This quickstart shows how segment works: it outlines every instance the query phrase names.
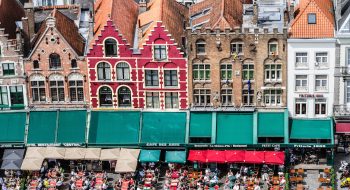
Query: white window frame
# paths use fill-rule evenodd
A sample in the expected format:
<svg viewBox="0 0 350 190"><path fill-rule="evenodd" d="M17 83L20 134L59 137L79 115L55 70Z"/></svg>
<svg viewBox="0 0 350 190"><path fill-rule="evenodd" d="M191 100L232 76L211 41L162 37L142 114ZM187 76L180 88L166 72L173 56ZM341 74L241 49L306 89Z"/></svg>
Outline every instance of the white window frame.
<svg viewBox="0 0 350 190"><path fill-rule="evenodd" d="M195 63L194 65L193 63L192 70L193 80L196 81L210 81L211 75L211 65L208 63ZM201 71L204 72L204 77L203 80L200 76ZM198 77L195 77L194 75L194 71L197 71ZM206 77L206 74L209 69L209 78ZM196 69L193 67L195 66L199 67ZM203 69L199 68L202 66L203 66Z"/></svg>
<svg viewBox="0 0 350 190"><path fill-rule="evenodd" d="M307 92L308 90L308 75L295 75L295 91L298 92ZM304 83L306 80L306 85L303 85L303 81ZM305 78L299 78L298 80L298 77L303 77L306 76ZM299 80L300 85L297 85L297 84Z"/></svg>
<svg viewBox="0 0 350 190"><path fill-rule="evenodd" d="M307 99L303 98L296 98L295 100L294 107L295 105L294 110L294 115L297 117L303 117L307 116L308 110L308 104ZM302 108L303 106L301 105L305 104L305 114L302 114ZM299 113L301 114L297 114L297 104L300 104Z"/></svg>
<svg viewBox="0 0 350 190"><path fill-rule="evenodd" d="M221 104L224 106L228 106L234 104L232 103L233 99L233 93L232 95L233 89L231 88L222 88L221 91ZM226 99L226 102L225 102L222 100ZM228 92L231 91L231 93ZM231 99L230 100L230 101L227 100Z"/></svg>
<svg viewBox="0 0 350 190"><path fill-rule="evenodd" d="M314 104L314 115L317 117L323 117L327 115L327 99L325 98L316 98ZM322 104L326 105L325 106L325 111L322 115L321 110ZM321 113L316 113L316 106L320 106L319 108L319 112Z"/></svg>
<svg viewBox="0 0 350 190"><path fill-rule="evenodd" d="M315 75L315 91L320 92L324 92L328 91L328 75ZM325 78L317 79L317 77L327 77ZM320 86L317 85L317 84L319 80ZM325 85L324 83L325 81Z"/></svg>
<svg viewBox="0 0 350 190"><path fill-rule="evenodd" d="M283 99L282 101L283 90L281 89L270 89L268 90L264 90L264 102L266 106L281 106L282 104ZM271 102L274 101L274 103ZM276 92L281 92L279 93ZM279 99L279 104L278 102ZM268 99L268 103L267 101Z"/></svg>
<svg viewBox="0 0 350 190"><path fill-rule="evenodd" d="M153 44L152 51L153 49L153 60L157 62L164 62L168 61L168 45L166 44ZM156 46L164 46L165 48L165 58L163 59L157 59L156 56ZM160 56L162 55L161 53Z"/></svg>
<svg viewBox="0 0 350 190"><path fill-rule="evenodd" d="M273 42L269 42L268 45L268 51L269 55L275 56L278 55L278 41L271 41ZM272 52L271 50L271 46L274 45L276 46L276 51Z"/></svg>
<svg viewBox="0 0 350 190"><path fill-rule="evenodd" d="M328 52L315 52L315 63L316 67L325 68L327 68L329 64L329 59ZM326 54L325 56L323 55L316 55L319 54ZM317 59L322 59L319 61L317 61ZM326 59L326 61L323 60Z"/></svg>
<svg viewBox="0 0 350 190"><path fill-rule="evenodd" d="M295 55L295 66L297 69L300 68L307 68L309 67L308 60L309 62L308 58L309 60L308 56L308 52L296 52ZM305 55L297 55L299 54L307 54ZM300 61L297 61L299 57ZM306 58L306 62L304 61Z"/></svg>
<svg viewBox="0 0 350 190"><path fill-rule="evenodd" d="M350 104L350 80L347 80L345 83L345 100L347 104Z"/></svg>
<svg viewBox="0 0 350 190"><path fill-rule="evenodd" d="M211 89L209 88L197 88L193 89L193 104L196 106L202 106L206 107L207 106L211 106ZM204 99L204 104L201 103L201 96L205 96L203 97ZM195 103L196 95L198 98L198 104L196 101ZM199 93L195 93L196 90L197 92L197 89ZM207 90L210 93L208 94L207 95ZM204 91L204 93L201 93L201 91ZM208 101L208 97L209 99L209 103L207 103Z"/></svg>
<svg viewBox="0 0 350 190"><path fill-rule="evenodd" d="M248 81L250 79L252 81L254 81L255 77L254 78L255 70L255 64L252 62L247 62L243 64L242 67L242 80L244 81ZM244 79L244 73L247 72L248 74L248 79ZM246 66L249 68L244 69L244 66ZM251 71L252 71L252 75L254 76L250 76ZM250 68L250 66L253 66L253 68Z"/></svg>
<svg viewBox="0 0 350 190"><path fill-rule="evenodd" d="M267 81L281 81L282 79L282 64L274 63L267 63L264 65L265 78L264 76L266 82ZM273 70L272 68L271 70L272 66L276 67ZM274 73L274 77L272 77L272 73ZM269 66L269 68L265 68L267 66ZM279 76L279 77L276 76L280 75ZM279 66L280 68L277 67Z"/></svg>
<svg viewBox="0 0 350 190"><path fill-rule="evenodd" d="M244 43L241 41L233 41L235 42L231 42L230 47L231 55L235 54L237 55L241 55L245 54L243 52L243 47ZM237 49L235 50L237 51L233 51L233 48Z"/></svg>

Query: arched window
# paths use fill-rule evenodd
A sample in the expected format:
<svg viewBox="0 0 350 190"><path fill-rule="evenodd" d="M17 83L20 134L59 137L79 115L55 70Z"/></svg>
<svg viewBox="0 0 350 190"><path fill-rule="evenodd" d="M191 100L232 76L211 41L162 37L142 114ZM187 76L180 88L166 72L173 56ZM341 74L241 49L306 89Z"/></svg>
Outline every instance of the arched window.
<svg viewBox="0 0 350 190"><path fill-rule="evenodd" d="M105 62L100 62L102 63L99 63L97 67L98 71L98 80L110 80L111 78L111 71L110 66L109 64Z"/></svg>
<svg viewBox="0 0 350 190"><path fill-rule="evenodd" d="M270 41L269 39L268 45L269 55L275 56L278 55L278 41L275 39L271 39Z"/></svg>
<svg viewBox="0 0 350 190"><path fill-rule="evenodd" d="M104 86L99 89L99 98L100 106L103 107L109 107L113 106L112 95L112 90L108 87Z"/></svg>
<svg viewBox="0 0 350 190"><path fill-rule="evenodd" d="M197 54L205 54L206 50L205 48L206 44L206 42L204 40L200 39L201 40L197 40L196 45L196 50Z"/></svg>
<svg viewBox="0 0 350 190"><path fill-rule="evenodd" d="M131 107L131 92L129 88L125 87L121 87L120 89L119 87L118 94L118 99L119 107Z"/></svg>
<svg viewBox="0 0 350 190"><path fill-rule="evenodd" d="M33 69L39 69L39 61L38 60L34 60L33 63Z"/></svg>
<svg viewBox="0 0 350 190"><path fill-rule="evenodd" d="M271 61L267 62L266 62L264 66L265 76L265 81L278 81L282 79L282 64L278 63L275 63Z"/></svg>
<svg viewBox="0 0 350 190"><path fill-rule="evenodd" d="M105 52L105 56L107 57L111 57L118 56L117 43L117 41L113 39L109 38L110 39L106 39L104 44Z"/></svg>
<svg viewBox="0 0 350 190"><path fill-rule="evenodd" d="M51 54L50 53L49 59L50 65L50 69L57 69L61 68L61 60L59 55L55 53Z"/></svg>
<svg viewBox="0 0 350 190"><path fill-rule="evenodd" d="M220 64L220 70L221 76L221 80L227 81L232 80L232 63L226 62L224 62Z"/></svg>
<svg viewBox="0 0 350 190"><path fill-rule="evenodd" d="M193 80L210 80L210 71L211 73L210 67L210 63L206 62L197 62L193 64Z"/></svg>
<svg viewBox="0 0 350 190"><path fill-rule="evenodd" d="M117 80L130 80L130 70L129 65L125 62L121 62L117 64Z"/></svg>
<svg viewBox="0 0 350 190"><path fill-rule="evenodd" d="M71 62L71 68L76 68L79 66L77 64L77 60L76 59L72 59Z"/></svg>
<svg viewBox="0 0 350 190"><path fill-rule="evenodd" d="M254 63L250 61L246 61L248 62L244 62L242 72L242 79L245 80L254 80Z"/></svg>

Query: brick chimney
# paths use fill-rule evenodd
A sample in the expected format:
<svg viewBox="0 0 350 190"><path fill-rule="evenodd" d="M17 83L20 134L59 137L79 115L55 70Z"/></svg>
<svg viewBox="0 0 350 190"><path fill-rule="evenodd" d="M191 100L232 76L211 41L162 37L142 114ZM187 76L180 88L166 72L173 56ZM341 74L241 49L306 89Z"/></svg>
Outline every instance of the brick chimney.
<svg viewBox="0 0 350 190"><path fill-rule="evenodd" d="M259 15L258 10L258 5L256 1L253 3L253 21L252 21L254 25L257 25L258 23L258 13Z"/></svg>
<svg viewBox="0 0 350 190"><path fill-rule="evenodd" d="M23 31L24 45L24 52L26 56L29 51L30 51L31 46L30 42L33 37L35 33L34 12L34 8L33 3L29 2L24 4L25 16L26 17L22 18Z"/></svg>

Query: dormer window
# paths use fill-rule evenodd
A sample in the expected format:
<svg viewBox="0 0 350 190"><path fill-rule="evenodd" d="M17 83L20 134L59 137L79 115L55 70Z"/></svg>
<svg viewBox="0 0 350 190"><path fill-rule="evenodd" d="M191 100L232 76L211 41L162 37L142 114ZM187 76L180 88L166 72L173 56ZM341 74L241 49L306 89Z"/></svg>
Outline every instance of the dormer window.
<svg viewBox="0 0 350 190"><path fill-rule="evenodd" d="M206 42L203 40L198 40L196 43L196 50L197 54L205 54L206 50L205 51Z"/></svg>
<svg viewBox="0 0 350 190"><path fill-rule="evenodd" d="M77 60L76 59L72 59L71 62L71 68L77 68L78 67L77 64Z"/></svg>
<svg viewBox="0 0 350 190"><path fill-rule="evenodd" d="M118 56L117 41L113 39L109 38L111 39L106 39L104 44L105 52L105 56L108 57L114 57Z"/></svg>
<svg viewBox="0 0 350 190"><path fill-rule="evenodd" d="M154 59L157 61L162 61L167 60L167 49L166 45L154 45Z"/></svg>
<svg viewBox="0 0 350 190"><path fill-rule="evenodd" d="M61 60L59 55L55 53L51 54L50 54L49 58L50 62L50 69L60 69L61 67Z"/></svg>
<svg viewBox="0 0 350 190"><path fill-rule="evenodd" d="M308 16L308 24L316 24L316 14L314 13L309 13Z"/></svg>
<svg viewBox="0 0 350 190"><path fill-rule="evenodd" d="M34 60L33 63L33 69L39 69L39 61L38 60Z"/></svg>

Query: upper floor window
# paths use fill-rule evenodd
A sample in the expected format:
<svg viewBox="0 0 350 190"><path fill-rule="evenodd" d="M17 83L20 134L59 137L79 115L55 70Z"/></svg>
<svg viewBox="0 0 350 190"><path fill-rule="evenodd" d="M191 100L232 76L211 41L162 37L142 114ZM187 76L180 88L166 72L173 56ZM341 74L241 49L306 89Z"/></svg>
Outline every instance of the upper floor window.
<svg viewBox="0 0 350 190"><path fill-rule="evenodd" d="M224 80L229 81L227 80L232 80L232 64L230 63L221 63L220 66L221 80Z"/></svg>
<svg viewBox="0 0 350 190"><path fill-rule="evenodd" d="M165 86L168 87L174 86L178 86L178 79L177 70L165 70L164 73Z"/></svg>
<svg viewBox="0 0 350 190"><path fill-rule="evenodd" d="M10 95L11 103L12 105L16 105L20 104L20 105L24 104L23 87L21 86L10 86Z"/></svg>
<svg viewBox="0 0 350 190"><path fill-rule="evenodd" d="M316 55L316 66L323 67L329 66L328 65L328 53L326 52L317 52Z"/></svg>
<svg viewBox="0 0 350 190"><path fill-rule="evenodd" d="M165 95L165 108L171 109L172 108L177 108L179 107L178 94L177 92L166 92Z"/></svg>
<svg viewBox="0 0 350 190"><path fill-rule="evenodd" d="M306 115L307 111L307 100L302 98L297 98L295 101L295 115L298 116L302 116Z"/></svg>
<svg viewBox="0 0 350 190"><path fill-rule="evenodd" d="M10 105L9 104L8 95L8 91L6 86L0 86L0 106Z"/></svg>
<svg viewBox="0 0 350 190"><path fill-rule="evenodd" d="M314 13L309 13L308 16L308 24L316 24L316 14Z"/></svg>
<svg viewBox="0 0 350 190"><path fill-rule="evenodd" d="M111 80L111 71L110 66L109 64L105 62L100 62L102 63L99 63L97 67L98 71L98 80Z"/></svg>
<svg viewBox="0 0 350 190"><path fill-rule="evenodd" d="M315 100L315 115L318 116L326 115L326 111L327 103L326 99L322 98L318 98L316 99Z"/></svg>
<svg viewBox="0 0 350 190"><path fill-rule="evenodd" d="M265 73L265 80L270 81L276 81L281 80L282 70L282 66L281 64L271 63L267 63L267 65L266 63L264 67Z"/></svg>
<svg viewBox="0 0 350 190"><path fill-rule="evenodd" d="M105 86L104 86L99 89L99 105L102 107L111 107L113 106L112 91L109 87Z"/></svg>
<svg viewBox="0 0 350 190"><path fill-rule="evenodd" d="M0 47L0 57L3 55L2 48L1 44Z"/></svg>
<svg viewBox="0 0 350 190"><path fill-rule="evenodd" d="M242 75L242 79L245 80L254 80L254 64L251 62L247 62L243 64Z"/></svg>
<svg viewBox="0 0 350 190"><path fill-rule="evenodd" d="M346 83L346 102L349 103L350 103L350 80L347 80Z"/></svg>
<svg viewBox="0 0 350 190"><path fill-rule="evenodd" d="M45 84L45 82L43 81L31 81L31 85L32 97L33 101L38 102L42 102L46 101Z"/></svg>
<svg viewBox="0 0 350 190"><path fill-rule="evenodd" d="M248 88L249 89L246 89L242 90L243 104L249 106L255 105L254 104L254 90L252 90Z"/></svg>
<svg viewBox="0 0 350 190"><path fill-rule="evenodd" d="M130 69L128 63L124 62L121 62L117 64L117 80L130 80Z"/></svg>
<svg viewBox="0 0 350 190"><path fill-rule="evenodd" d="M33 69L39 69L40 68L39 61L38 60L34 60L33 63Z"/></svg>
<svg viewBox="0 0 350 190"><path fill-rule="evenodd" d="M194 97L194 104L198 106L210 106L211 100L211 90L209 89L194 89L193 95Z"/></svg>
<svg viewBox="0 0 350 190"><path fill-rule="evenodd" d="M210 80L210 64L208 63L196 63L194 64L193 65L193 79L196 80Z"/></svg>
<svg viewBox="0 0 350 190"><path fill-rule="evenodd" d="M238 55L243 53L243 41L239 40L233 40L231 43L231 54L235 54Z"/></svg>
<svg viewBox="0 0 350 190"><path fill-rule="evenodd" d="M15 75L15 70L14 63L4 63L2 64L3 76L8 76Z"/></svg>
<svg viewBox="0 0 350 190"><path fill-rule="evenodd" d="M60 69L61 67L61 62L60 55L59 55L55 53L51 54L50 53L49 59L50 65L50 69Z"/></svg>
<svg viewBox="0 0 350 190"><path fill-rule="evenodd" d="M232 97L233 93L232 92L232 88L224 88L222 89L221 90L221 101L222 105L232 105Z"/></svg>
<svg viewBox="0 0 350 190"><path fill-rule="evenodd" d="M145 70L145 74L146 78L145 77L146 86L157 86L159 85L159 81L158 72L157 70Z"/></svg>
<svg viewBox="0 0 350 190"><path fill-rule="evenodd" d="M84 101L84 92L83 81L81 80L70 80L69 83L69 89L70 101L76 102L80 102Z"/></svg>
<svg viewBox="0 0 350 190"><path fill-rule="evenodd" d="M298 68L299 67L308 67L308 56L307 52L297 52L296 55L295 60L295 64L297 65L294 65Z"/></svg>
<svg viewBox="0 0 350 190"><path fill-rule="evenodd" d="M315 78L315 91L327 91L328 87L328 79L327 75L316 75Z"/></svg>
<svg viewBox="0 0 350 190"><path fill-rule="evenodd" d="M105 56L107 57L111 57L118 56L118 54L117 41L113 39L109 38L110 39L106 39L104 44L105 52Z"/></svg>
<svg viewBox="0 0 350 190"><path fill-rule="evenodd" d="M264 93L265 105L274 106L281 105L282 99L282 90L265 90Z"/></svg>
<svg viewBox="0 0 350 190"><path fill-rule="evenodd" d="M158 108L160 107L159 98L159 93L157 92L146 92L146 107L149 108Z"/></svg>
<svg viewBox="0 0 350 190"><path fill-rule="evenodd" d="M347 62L348 67L350 64L350 48L347 48L347 61L346 59Z"/></svg>
<svg viewBox="0 0 350 190"><path fill-rule="evenodd" d="M77 61L76 59L72 59L71 62L71 68L78 68Z"/></svg>
<svg viewBox="0 0 350 190"><path fill-rule="evenodd" d="M129 88L124 86L124 87L119 88L118 91L118 103L119 107L131 107L131 92Z"/></svg>
<svg viewBox="0 0 350 190"><path fill-rule="evenodd" d="M275 56L278 55L278 41L276 40L270 40L268 44L269 55Z"/></svg>
<svg viewBox="0 0 350 190"><path fill-rule="evenodd" d="M162 61L167 60L167 46L165 45L154 45L154 59L157 61Z"/></svg>
<svg viewBox="0 0 350 190"><path fill-rule="evenodd" d="M197 54L205 54L206 52L206 42L203 40L198 40L196 43L196 50Z"/></svg>
<svg viewBox="0 0 350 190"><path fill-rule="evenodd" d="M295 84L295 90L298 91L307 91L308 89L308 79L307 75L296 75Z"/></svg>
<svg viewBox="0 0 350 190"><path fill-rule="evenodd" d="M55 81L50 81L50 92L51 98L53 102L63 102L65 98L64 87L64 81L58 80L59 81L53 80Z"/></svg>

